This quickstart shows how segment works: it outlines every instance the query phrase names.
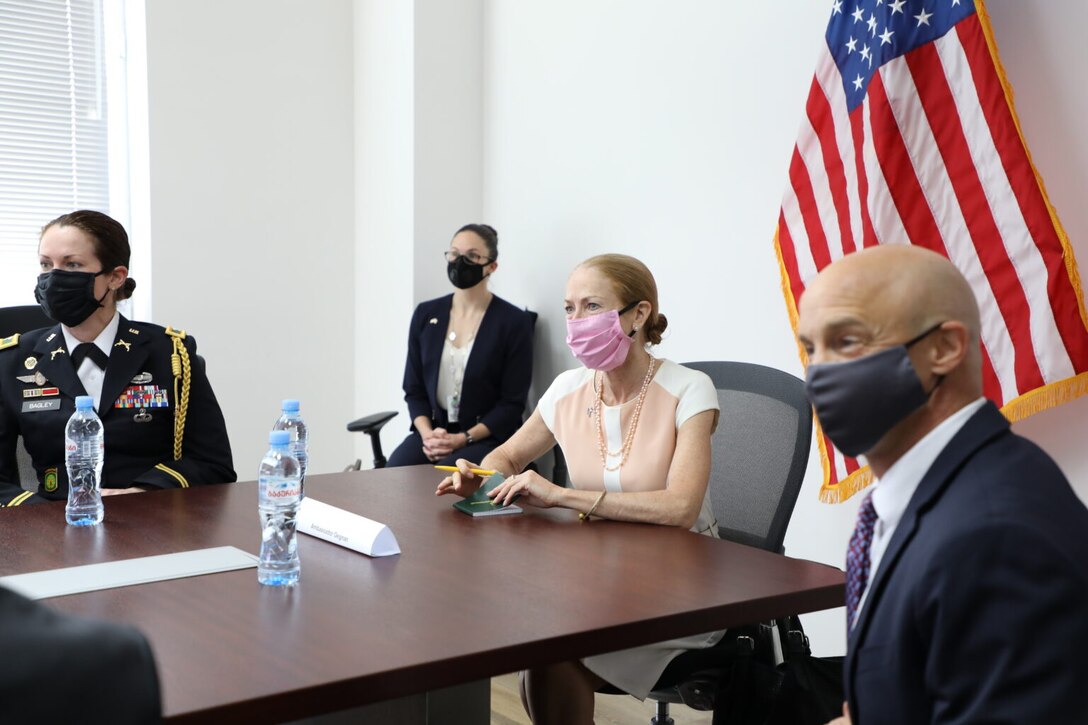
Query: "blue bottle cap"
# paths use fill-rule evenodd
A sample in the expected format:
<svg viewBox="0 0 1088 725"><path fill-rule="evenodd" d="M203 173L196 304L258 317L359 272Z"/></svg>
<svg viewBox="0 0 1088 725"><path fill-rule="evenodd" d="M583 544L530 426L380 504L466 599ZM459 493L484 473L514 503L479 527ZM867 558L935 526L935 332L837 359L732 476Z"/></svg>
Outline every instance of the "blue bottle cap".
<svg viewBox="0 0 1088 725"><path fill-rule="evenodd" d="M271 445L287 445L290 441L290 432L285 430L275 430L270 432L269 437L269 441Z"/></svg>
<svg viewBox="0 0 1088 725"><path fill-rule="evenodd" d="M295 399L284 399L282 402L282 411L291 413L298 412L300 408L299 400Z"/></svg>
<svg viewBox="0 0 1088 725"><path fill-rule="evenodd" d="M89 396L77 396L75 399L75 404L76 410L89 410L93 409L94 405L93 397Z"/></svg>

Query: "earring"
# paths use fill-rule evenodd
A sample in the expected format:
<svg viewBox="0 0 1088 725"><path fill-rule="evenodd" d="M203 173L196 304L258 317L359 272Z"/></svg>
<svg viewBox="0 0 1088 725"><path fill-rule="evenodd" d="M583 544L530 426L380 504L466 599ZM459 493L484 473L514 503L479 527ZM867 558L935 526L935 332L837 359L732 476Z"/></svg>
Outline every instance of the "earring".
<svg viewBox="0 0 1088 725"><path fill-rule="evenodd" d="M639 327L637 326L633 326L633 330L632 331L636 334L639 329Z"/></svg>

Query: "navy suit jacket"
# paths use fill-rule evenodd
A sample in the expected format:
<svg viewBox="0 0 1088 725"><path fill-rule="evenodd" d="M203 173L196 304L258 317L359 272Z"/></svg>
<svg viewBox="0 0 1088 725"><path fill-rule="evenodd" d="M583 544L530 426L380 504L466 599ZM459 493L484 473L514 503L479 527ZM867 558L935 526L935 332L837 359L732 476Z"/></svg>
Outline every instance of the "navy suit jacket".
<svg viewBox="0 0 1088 725"><path fill-rule="evenodd" d="M1012 433L1008 423L994 405L987 402L956 435L923 478L890 541L850 639L845 666L846 689L854 725L942 723L1088 723L1088 512L1051 458L1031 442Z"/></svg>
<svg viewBox="0 0 1088 725"><path fill-rule="evenodd" d="M505 441L518 429L523 421L532 373L534 316L530 313L516 307L494 295L478 328L463 378L459 422L463 430L479 423L485 424L497 442ZM412 316L403 386L411 420L422 415L429 417L436 426L446 426L445 401L440 405L436 394L441 356L448 328L453 294L420 303Z"/></svg>

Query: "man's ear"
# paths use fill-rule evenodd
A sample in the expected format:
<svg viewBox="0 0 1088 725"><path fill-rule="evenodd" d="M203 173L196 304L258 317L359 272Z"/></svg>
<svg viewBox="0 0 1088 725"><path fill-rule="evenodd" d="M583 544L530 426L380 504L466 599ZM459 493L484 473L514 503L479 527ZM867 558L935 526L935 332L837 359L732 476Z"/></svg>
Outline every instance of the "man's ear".
<svg viewBox="0 0 1088 725"><path fill-rule="evenodd" d="M968 354L970 335L966 325L953 319L942 324L940 328L933 333L934 341L930 348L929 357L931 372L936 375L947 375L961 365Z"/></svg>

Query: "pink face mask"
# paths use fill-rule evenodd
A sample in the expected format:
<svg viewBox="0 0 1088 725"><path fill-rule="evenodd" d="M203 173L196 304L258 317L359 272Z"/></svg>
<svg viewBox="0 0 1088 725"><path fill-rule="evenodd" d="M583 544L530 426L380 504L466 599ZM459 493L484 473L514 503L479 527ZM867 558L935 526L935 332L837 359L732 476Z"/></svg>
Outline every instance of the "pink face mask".
<svg viewBox="0 0 1088 725"><path fill-rule="evenodd" d="M619 317L637 305L637 301L628 305L619 311L613 310L582 318L567 320L567 335L566 342L572 353L585 367L606 372L615 369L623 363L633 342L634 330L629 334L624 333L619 321Z"/></svg>

